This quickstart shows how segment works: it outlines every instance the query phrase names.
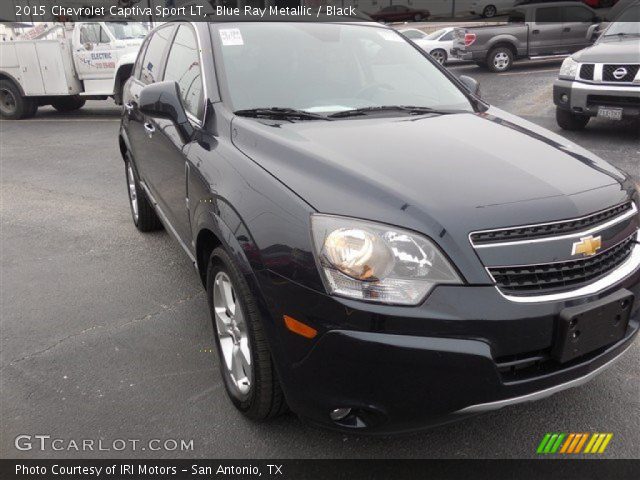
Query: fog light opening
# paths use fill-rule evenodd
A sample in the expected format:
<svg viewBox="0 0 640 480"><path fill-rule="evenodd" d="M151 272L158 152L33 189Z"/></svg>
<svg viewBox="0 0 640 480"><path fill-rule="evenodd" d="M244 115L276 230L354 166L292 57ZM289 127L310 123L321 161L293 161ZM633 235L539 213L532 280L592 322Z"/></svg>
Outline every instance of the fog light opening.
<svg viewBox="0 0 640 480"><path fill-rule="evenodd" d="M341 408L337 408L333 409L330 413L330 418L334 421L339 421L344 419L349 415L351 414L352 409L347 407L343 407Z"/></svg>

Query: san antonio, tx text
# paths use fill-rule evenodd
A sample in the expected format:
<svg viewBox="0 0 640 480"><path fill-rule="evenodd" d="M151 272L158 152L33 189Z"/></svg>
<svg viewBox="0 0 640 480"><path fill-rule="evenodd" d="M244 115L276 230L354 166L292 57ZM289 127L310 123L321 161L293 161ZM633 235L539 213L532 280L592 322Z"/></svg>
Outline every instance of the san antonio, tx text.
<svg viewBox="0 0 640 480"><path fill-rule="evenodd" d="M230 465L207 466L191 465L189 469L173 466L166 466L122 463L106 466L99 466L65 465L53 464L49 470L46 466L31 466L16 464L15 469L15 477L22 476L45 475L49 474L65 476L74 475L92 476L97 478L101 476L106 477L126 475L177 475L181 473L192 475L262 476L263 472L260 467L253 465L234 466ZM283 475L283 464L266 464L265 475Z"/></svg>

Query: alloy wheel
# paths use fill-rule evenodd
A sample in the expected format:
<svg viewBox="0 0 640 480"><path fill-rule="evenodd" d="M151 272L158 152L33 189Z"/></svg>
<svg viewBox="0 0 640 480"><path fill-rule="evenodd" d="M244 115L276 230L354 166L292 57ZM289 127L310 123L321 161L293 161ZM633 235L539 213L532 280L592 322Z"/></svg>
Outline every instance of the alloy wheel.
<svg viewBox="0 0 640 480"><path fill-rule="evenodd" d="M237 300L234 288L228 275L221 271L216 274L213 286L213 299L215 322L223 362L230 381L232 394L242 401L249 395L253 379L252 366L252 356L244 313L240 304Z"/></svg>
<svg viewBox="0 0 640 480"><path fill-rule="evenodd" d="M497 12L496 7L492 5L490 5L484 8L483 14L485 18L491 18L495 16Z"/></svg>
<svg viewBox="0 0 640 480"><path fill-rule="evenodd" d="M506 52L499 52L494 56L493 61L493 63L496 69L499 70L503 70L507 69L510 63L510 59Z"/></svg>
<svg viewBox="0 0 640 480"><path fill-rule="evenodd" d="M431 54L434 59L439 63L443 65L445 63L446 57L445 53L441 50L436 50L431 53Z"/></svg>
<svg viewBox="0 0 640 480"><path fill-rule="evenodd" d="M128 183L129 195L133 216L136 223L138 222L139 216L139 208L137 194L136 183L131 164L129 163L127 166L127 177Z"/></svg>

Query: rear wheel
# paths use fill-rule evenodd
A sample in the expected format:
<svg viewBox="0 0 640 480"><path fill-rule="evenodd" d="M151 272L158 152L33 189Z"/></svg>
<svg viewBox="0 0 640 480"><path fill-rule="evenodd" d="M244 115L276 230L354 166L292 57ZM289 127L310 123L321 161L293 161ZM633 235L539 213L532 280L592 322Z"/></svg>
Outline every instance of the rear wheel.
<svg viewBox="0 0 640 480"><path fill-rule="evenodd" d="M159 219L145 192L141 187L136 173L132 165L130 156L127 152L125 164L125 171L128 189L129 202L133 221L137 229L142 232L148 232L158 230L162 228L162 224Z"/></svg>
<svg viewBox="0 0 640 480"><path fill-rule="evenodd" d="M207 291L221 371L227 393L235 407L246 416L254 420L264 420L284 413L288 409L281 389L262 327L262 322L255 299L243 275L233 259L223 248L217 248L210 255L207 273Z"/></svg>
<svg viewBox="0 0 640 480"><path fill-rule="evenodd" d="M85 104L86 100L78 95L74 95L76 96L63 97L53 100L51 104L57 111L62 112L68 112L78 110L82 108Z"/></svg>
<svg viewBox="0 0 640 480"><path fill-rule="evenodd" d="M482 16L485 18L490 18L494 17L497 13L497 8L493 5L488 5L483 9Z"/></svg>
<svg viewBox="0 0 640 480"><path fill-rule="evenodd" d="M490 70L494 72L504 72L510 69L513 63L514 55L510 48L502 46L494 48L490 51L487 57L487 65Z"/></svg>
<svg viewBox="0 0 640 480"><path fill-rule="evenodd" d="M436 61L442 65L446 64L447 57L447 53L442 49L436 49L432 51L431 50L430 54Z"/></svg>
<svg viewBox="0 0 640 480"><path fill-rule="evenodd" d="M6 119L15 120L33 117L38 109L38 103L33 99L22 96L20 91L12 81L8 80L0 80L0 116Z"/></svg>
<svg viewBox="0 0 640 480"><path fill-rule="evenodd" d="M581 130L585 128L589 121L590 117L586 115L575 114L569 111L560 108L556 108L556 119L557 123L562 129L569 130Z"/></svg>

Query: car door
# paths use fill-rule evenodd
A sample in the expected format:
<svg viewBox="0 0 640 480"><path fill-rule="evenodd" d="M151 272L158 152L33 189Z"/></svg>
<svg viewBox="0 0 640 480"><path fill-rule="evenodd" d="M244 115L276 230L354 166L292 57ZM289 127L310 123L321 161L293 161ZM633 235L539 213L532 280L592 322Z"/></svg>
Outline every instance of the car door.
<svg viewBox="0 0 640 480"><path fill-rule="evenodd" d="M186 152L193 138L183 138L180 130L171 120L146 116L144 128L148 138L150 156L147 161L147 175L157 202L180 238L187 246L191 241L191 234L187 188L188 166L186 159ZM171 44L164 69L163 81L176 82L182 104L193 127L198 129L202 124L204 109L203 79L199 49L196 33L190 24L180 24Z"/></svg>
<svg viewBox="0 0 640 480"><path fill-rule="evenodd" d="M99 23L86 23L80 26L79 39L79 45L76 49L74 57L78 76L81 80L93 80L102 78L109 75L115 67L112 55L110 51L111 37Z"/></svg>
<svg viewBox="0 0 640 480"><path fill-rule="evenodd" d="M143 114L139 111L138 104L141 90L146 86L161 80L164 63L168 54L168 47L175 31L175 25L162 26L150 35L140 53L134 76L130 81L127 90L127 97L123 99L125 120L128 125L127 132L138 175L153 192L153 182L154 156L157 152L157 145L153 142L145 128L146 120Z"/></svg>
<svg viewBox="0 0 640 480"><path fill-rule="evenodd" d="M562 8L550 6L537 8L535 12L535 21L529 24L529 56L558 54L563 52L563 35Z"/></svg>
<svg viewBox="0 0 640 480"><path fill-rule="evenodd" d="M579 5L564 7L563 12L563 43L568 54L583 49L593 43L592 35L596 21L596 16L592 10L585 6Z"/></svg>

